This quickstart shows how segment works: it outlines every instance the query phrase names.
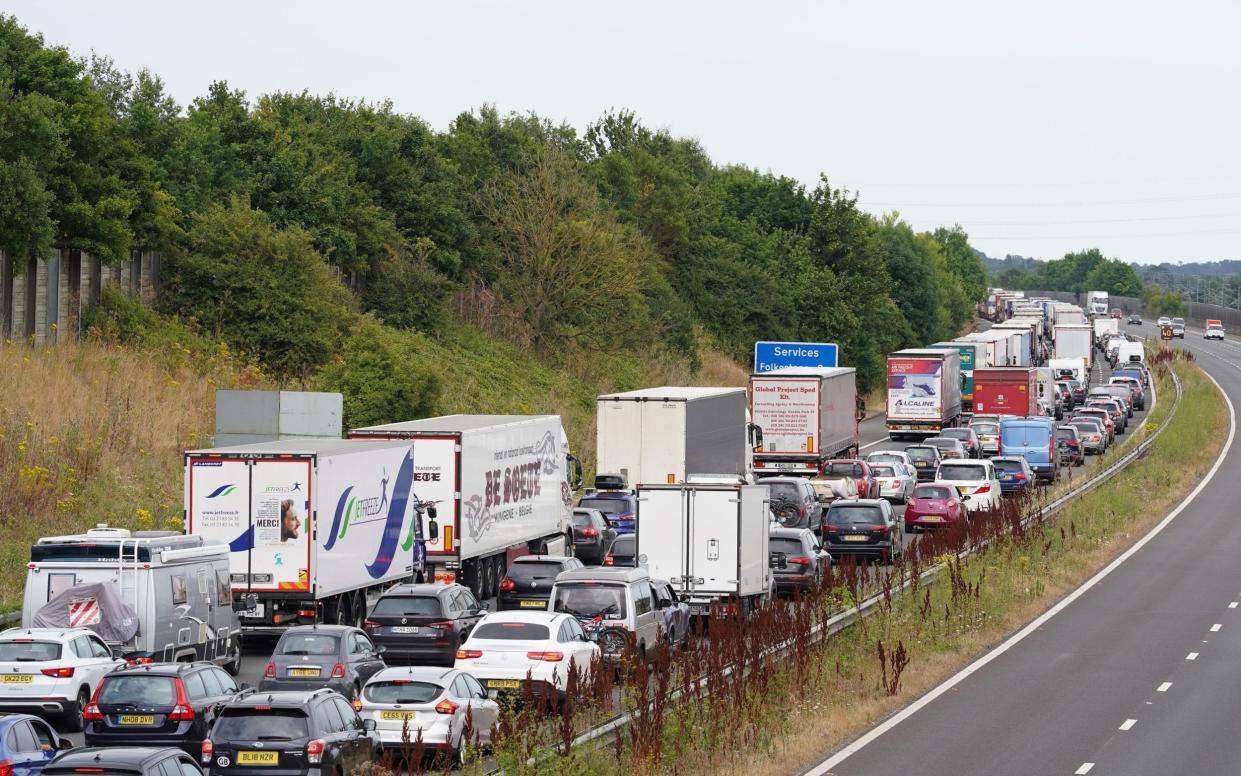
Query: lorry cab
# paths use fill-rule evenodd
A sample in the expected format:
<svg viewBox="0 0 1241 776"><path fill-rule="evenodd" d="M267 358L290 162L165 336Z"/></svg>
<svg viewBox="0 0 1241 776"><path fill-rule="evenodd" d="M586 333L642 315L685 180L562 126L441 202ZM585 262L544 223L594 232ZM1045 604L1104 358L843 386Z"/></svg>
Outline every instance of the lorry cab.
<svg viewBox="0 0 1241 776"><path fill-rule="evenodd" d="M1039 480L1048 483L1055 482L1058 478L1059 464L1059 453L1056 445L1054 420L1049 417L1003 417L1000 422L1000 455L1004 457L1021 456L1027 460Z"/></svg>

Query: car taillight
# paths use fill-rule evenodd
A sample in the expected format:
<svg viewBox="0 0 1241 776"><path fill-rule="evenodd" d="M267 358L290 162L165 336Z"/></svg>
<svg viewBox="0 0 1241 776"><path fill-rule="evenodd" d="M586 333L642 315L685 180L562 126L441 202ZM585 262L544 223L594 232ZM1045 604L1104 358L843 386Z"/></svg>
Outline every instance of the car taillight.
<svg viewBox="0 0 1241 776"><path fill-rule="evenodd" d="M445 699L435 705L435 711L440 714L450 715L455 714L459 707L458 705L450 700Z"/></svg>
<svg viewBox="0 0 1241 776"><path fill-rule="evenodd" d="M345 667L343 663L336 663L333 667L329 678L344 678L345 674Z"/></svg>
<svg viewBox="0 0 1241 776"><path fill-rule="evenodd" d="M977 488L975 492L976 494L989 493L990 491L990 485L988 484Z"/></svg>
<svg viewBox="0 0 1241 776"><path fill-rule="evenodd" d="M0 760L0 776L12 776L13 770L12 762L8 760Z"/></svg>
<svg viewBox="0 0 1241 776"><path fill-rule="evenodd" d="M313 764L320 764L326 747L326 742L322 739L317 739L309 742L306 748L306 752L308 763Z"/></svg>
<svg viewBox="0 0 1241 776"><path fill-rule="evenodd" d="M377 621L366 619L363 624L364 629L368 630L380 627L381 624Z"/></svg>
<svg viewBox="0 0 1241 776"><path fill-rule="evenodd" d="M501 580L498 590L503 591L511 591L515 589L515 582L511 579L505 578Z"/></svg>
<svg viewBox="0 0 1241 776"><path fill-rule="evenodd" d="M537 651L526 653L528 659L533 660L547 662L562 662L564 653L555 651Z"/></svg>
<svg viewBox="0 0 1241 776"><path fill-rule="evenodd" d="M483 653L479 650L458 649L456 653L456 659L469 659L480 658Z"/></svg>
<svg viewBox="0 0 1241 776"><path fill-rule="evenodd" d="M588 537L598 537L598 530L592 527L587 527L582 529L582 535Z"/></svg>
<svg viewBox="0 0 1241 776"><path fill-rule="evenodd" d="M277 668L275 662L269 662L266 667L264 671L264 678L275 678L277 675Z"/></svg>
<svg viewBox="0 0 1241 776"><path fill-rule="evenodd" d="M428 627L443 630L450 630L454 628L455 623L452 621L437 621L429 624Z"/></svg>
<svg viewBox="0 0 1241 776"><path fill-rule="evenodd" d="M608 567L613 567L615 564L614 557L612 553L608 553L603 562L603 566Z"/></svg>
<svg viewBox="0 0 1241 776"><path fill-rule="evenodd" d="M1027 480L1027 476L1023 473L1019 473L1014 477L1019 481L1025 481Z"/></svg>
<svg viewBox="0 0 1241 776"><path fill-rule="evenodd" d="M882 533L888 531L888 526L884 525L871 525L868 530L873 533Z"/></svg>
<svg viewBox="0 0 1241 776"><path fill-rule="evenodd" d="M361 712L363 708L363 704L362 699L358 698L353 700L352 705L355 711Z"/></svg>
<svg viewBox="0 0 1241 776"><path fill-rule="evenodd" d="M166 717L171 721L189 721L195 719L195 711L189 703L188 699L182 679L178 678L175 681L177 696L176 701L176 705L171 713Z"/></svg>
<svg viewBox="0 0 1241 776"><path fill-rule="evenodd" d="M213 753L213 742L209 739L205 739L202 741L201 748L200 761L204 763L210 763Z"/></svg>
<svg viewBox="0 0 1241 776"><path fill-rule="evenodd" d="M315 609L308 608L306 609L298 609L297 614L301 617L313 618L316 613Z"/></svg>
<svg viewBox="0 0 1241 776"><path fill-rule="evenodd" d="M69 678L73 676L75 671L74 667L57 667L55 668L45 668L40 670L43 675L55 678Z"/></svg>
<svg viewBox="0 0 1241 776"><path fill-rule="evenodd" d="M811 559L806 556L798 556L794 557L790 557L786 559L788 563L805 566L811 564Z"/></svg>

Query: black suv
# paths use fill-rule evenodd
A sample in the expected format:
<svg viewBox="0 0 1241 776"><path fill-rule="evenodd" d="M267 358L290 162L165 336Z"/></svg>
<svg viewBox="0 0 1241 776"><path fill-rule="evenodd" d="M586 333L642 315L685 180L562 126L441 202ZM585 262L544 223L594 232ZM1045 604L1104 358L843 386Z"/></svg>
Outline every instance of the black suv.
<svg viewBox="0 0 1241 776"><path fill-rule="evenodd" d="M384 662L389 665L404 664L453 666L457 650L487 611L468 587L455 583L446 585L424 584L402 584L389 589L376 602L364 624L368 634L384 651Z"/></svg>
<svg viewBox="0 0 1241 776"><path fill-rule="evenodd" d="M375 720L362 720L347 700L337 692L324 688L307 692L272 692L248 691L222 707L209 736L201 745L201 760L208 773L232 776L269 773L290 774L350 774L366 771L381 748Z"/></svg>
<svg viewBox="0 0 1241 776"><path fill-rule="evenodd" d="M202 776L202 771L190 756L178 748L121 747L85 747L62 752L42 769L42 773L48 776L81 776L85 774L107 774L111 776Z"/></svg>
<svg viewBox="0 0 1241 776"><path fill-rule="evenodd" d="M497 611L524 609L546 610L552 586L558 573L583 568L583 563L575 557L545 555L541 556L520 556L510 566L506 575L500 583Z"/></svg>
<svg viewBox="0 0 1241 776"><path fill-rule="evenodd" d="M572 518L574 538L574 555L585 563L601 565L618 533L603 512L593 508L579 507L574 508Z"/></svg>
<svg viewBox="0 0 1241 776"><path fill-rule="evenodd" d="M83 712L85 744L90 747L114 747L123 746L157 747L176 746L193 755L197 755L201 743L214 720L214 706L233 697L239 691L235 681L224 670L209 662L149 664L121 667L104 676L91 702Z"/></svg>

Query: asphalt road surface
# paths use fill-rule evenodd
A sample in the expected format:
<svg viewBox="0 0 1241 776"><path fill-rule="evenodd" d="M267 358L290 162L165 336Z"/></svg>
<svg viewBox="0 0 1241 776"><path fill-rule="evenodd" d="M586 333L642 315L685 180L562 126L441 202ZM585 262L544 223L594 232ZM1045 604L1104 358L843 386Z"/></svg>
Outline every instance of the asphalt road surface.
<svg viewBox="0 0 1241 776"><path fill-rule="evenodd" d="M1241 522L1238 518L1236 483L1241 480L1241 452L1233 448L1209 483L1168 526L1107 576L1027 636L902 721L886 729L855 753L811 772L839 776L911 774L922 776L1046 776L1050 774L1107 774L1143 776L1235 774L1241 772L1237 733L1241 699L1241 573L1236 572L1236 559L1241 552ZM1241 343L1204 341L1199 330L1190 330L1186 339L1173 342L1189 349L1234 402L1241 399ZM1153 325L1126 328L1152 337Z"/></svg>

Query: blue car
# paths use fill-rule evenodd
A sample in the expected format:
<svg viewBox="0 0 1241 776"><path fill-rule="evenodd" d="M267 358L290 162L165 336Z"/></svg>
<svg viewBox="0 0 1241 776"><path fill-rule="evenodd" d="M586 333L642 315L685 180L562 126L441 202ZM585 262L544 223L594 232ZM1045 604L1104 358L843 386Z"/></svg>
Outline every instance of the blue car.
<svg viewBox="0 0 1241 776"><path fill-rule="evenodd" d="M1018 417L1004 416L1000 424L1000 453L1002 457L1020 456L1025 458L1034 472L1038 480L1048 483L1055 482L1059 476L1060 454L1056 444L1053 419L1045 416L1034 416Z"/></svg>
<svg viewBox="0 0 1241 776"><path fill-rule="evenodd" d="M1015 494L1019 495L1027 492L1033 485L1035 481L1035 475L1027 460L1021 456L1012 456L1008 457L997 457L992 459L1000 484L1001 492L1005 494Z"/></svg>
<svg viewBox="0 0 1241 776"><path fill-rule="evenodd" d="M11 776L35 776L62 750L72 748L71 742L59 736L47 722L35 716L21 713L1 713L0 718L0 763L11 764Z"/></svg>
<svg viewBox="0 0 1241 776"><path fill-rule="evenodd" d="M635 528L637 500L633 493L628 491L598 491L593 493L589 492L580 499L577 507L595 509L603 513L609 520L618 535L633 533Z"/></svg>

